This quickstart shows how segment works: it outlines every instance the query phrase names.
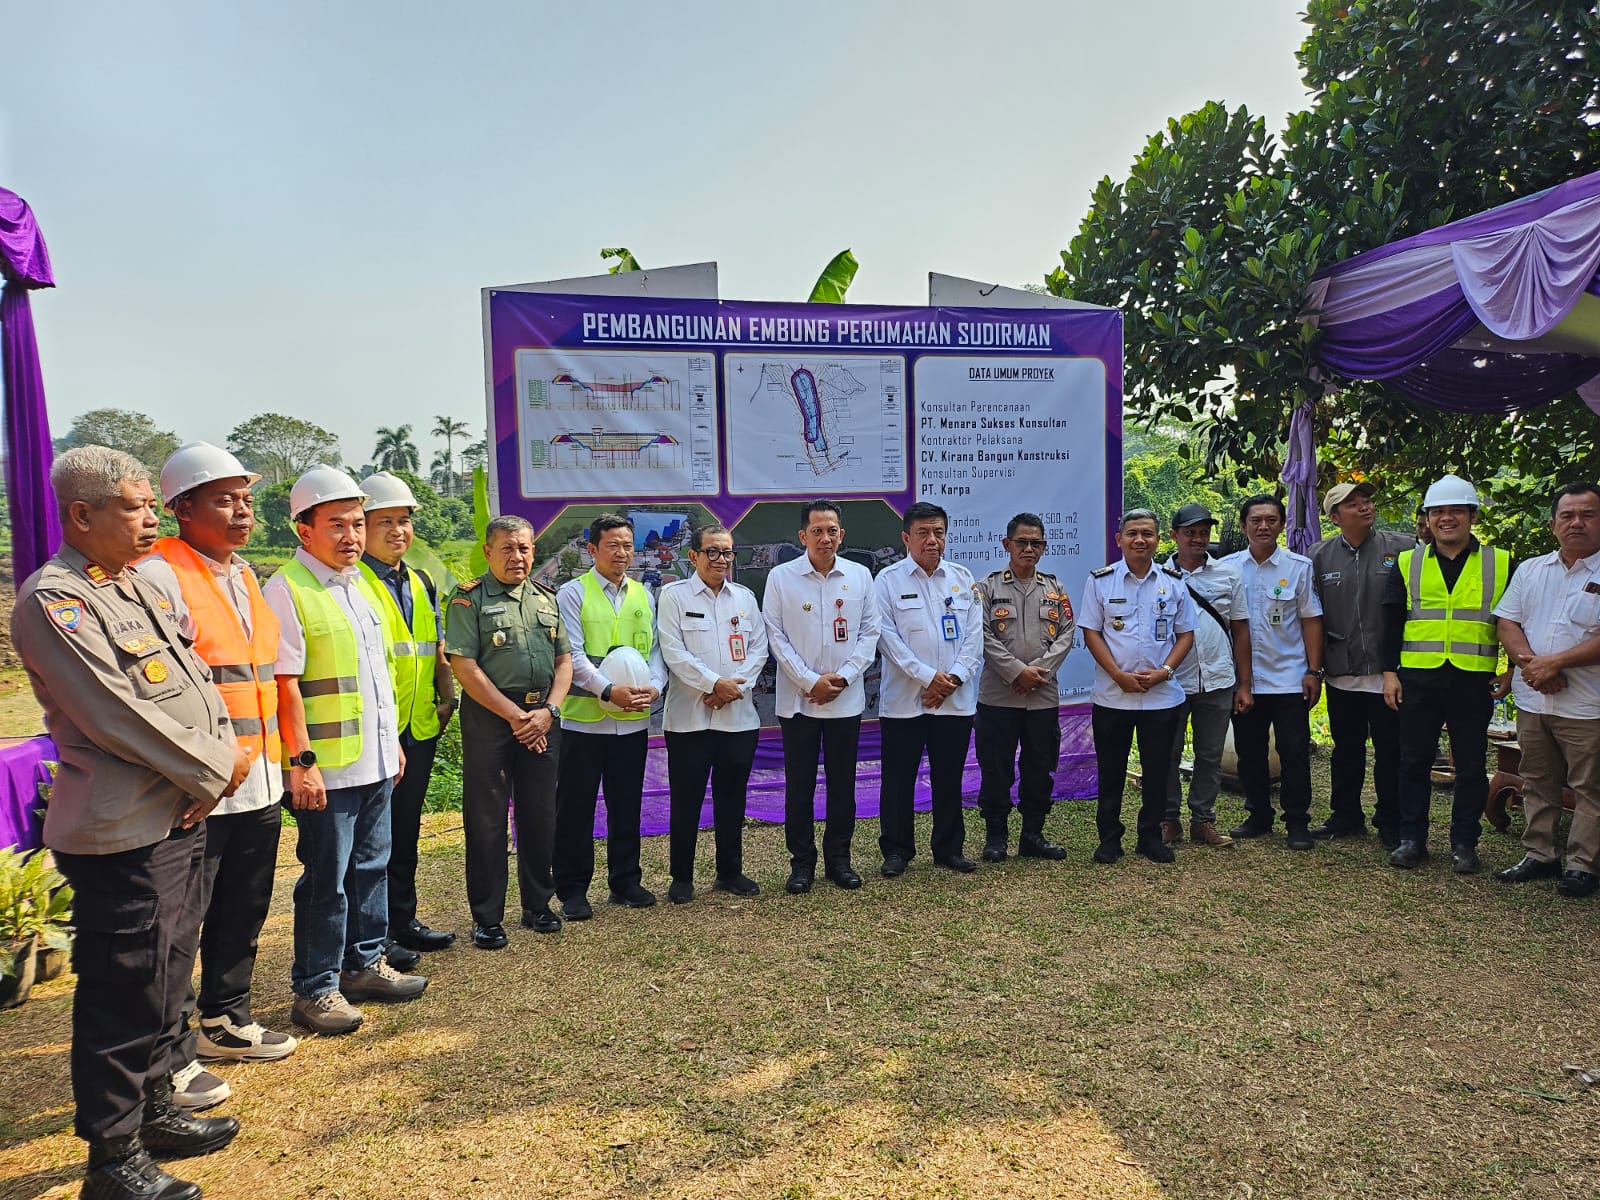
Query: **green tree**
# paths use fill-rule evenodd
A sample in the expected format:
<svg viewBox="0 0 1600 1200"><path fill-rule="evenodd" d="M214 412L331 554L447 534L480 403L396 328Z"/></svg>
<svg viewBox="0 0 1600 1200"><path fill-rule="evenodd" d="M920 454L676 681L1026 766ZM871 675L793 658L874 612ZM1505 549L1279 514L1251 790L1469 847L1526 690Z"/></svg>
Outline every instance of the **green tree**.
<svg viewBox="0 0 1600 1200"><path fill-rule="evenodd" d="M455 460L453 452L453 440L458 437L464 438L470 435L470 427L466 422L453 419L447 415L436 415L432 435L446 439L445 459L444 464L448 485L442 489L447 495L456 495L459 491L459 477L455 471Z"/></svg>
<svg viewBox="0 0 1600 1200"><path fill-rule="evenodd" d="M469 476L473 470L486 466L488 459L488 452L486 439L481 439L464 447L461 457L461 472L463 476Z"/></svg>
<svg viewBox="0 0 1600 1200"><path fill-rule="evenodd" d="M453 479L452 461L448 451L436 451L430 465L429 480L434 488L444 494L448 494L452 491Z"/></svg>
<svg viewBox="0 0 1600 1200"><path fill-rule="evenodd" d="M377 440L373 454L373 460L378 469L397 473L402 471L415 473L420 466L420 455L415 444L411 439L412 427L409 423L393 427L377 427Z"/></svg>
<svg viewBox="0 0 1600 1200"><path fill-rule="evenodd" d="M293 482L286 481L272 484L263 483L254 490L254 511L257 525L251 536L251 546L293 547L299 544L297 535L289 514L289 499Z"/></svg>
<svg viewBox="0 0 1600 1200"><path fill-rule="evenodd" d="M1548 494L1559 475L1597 473L1596 418L1573 397L1507 418L1453 415L1422 406L1376 383L1344 383L1331 392L1313 370L1314 327L1302 321L1307 286L1316 270L1365 250L1591 170L1600 152L1600 99L1591 51L1600 41L1600 17L1593 8L1518 0L1377 0L1366 3L1309 0L1306 18L1312 29L1298 55L1312 103L1289 118L1281 148L1258 117L1214 103L1173 121L1149 140L1123 183L1102 179L1079 231L1046 281L1053 293L1118 307L1125 313L1127 408L1137 418L1195 425L1208 467L1276 478L1281 468L1281 442L1294 407L1311 399L1325 478L1363 473L1382 480L1390 515L1443 470L1456 470L1483 483L1496 504L1484 514L1502 540L1519 545L1531 534L1523 513L1532 494Z"/></svg>
<svg viewBox="0 0 1600 1200"><path fill-rule="evenodd" d="M100 408L83 413L74 420L67 433L55 441L54 447L57 452L83 445L102 445L125 452L136 458L154 474L158 473L168 457L178 448L179 440L175 433L158 428L150 417L143 413L114 408Z"/></svg>
<svg viewBox="0 0 1600 1200"><path fill-rule="evenodd" d="M342 460L338 439L329 431L311 422L278 413L257 414L235 427L227 439L228 448L250 469L261 474L266 485L291 483L306 470L320 463L340 467Z"/></svg>

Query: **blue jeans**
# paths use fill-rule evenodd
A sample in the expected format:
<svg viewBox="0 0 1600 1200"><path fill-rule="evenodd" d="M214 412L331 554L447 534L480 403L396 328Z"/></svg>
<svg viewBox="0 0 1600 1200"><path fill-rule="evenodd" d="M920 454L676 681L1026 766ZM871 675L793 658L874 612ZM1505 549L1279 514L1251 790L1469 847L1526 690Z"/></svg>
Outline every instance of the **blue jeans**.
<svg viewBox="0 0 1600 1200"><path fill-rule="evenodd" d="M392 779L369 785L328 790L325 810L293 810L298 827L297 856L304 869L294 888L294 958L291 981L296 996L315 998L339 988L339 970L361 970L374 964L382 952L388 929L387 869L391 846L390 801Z"/></svg>

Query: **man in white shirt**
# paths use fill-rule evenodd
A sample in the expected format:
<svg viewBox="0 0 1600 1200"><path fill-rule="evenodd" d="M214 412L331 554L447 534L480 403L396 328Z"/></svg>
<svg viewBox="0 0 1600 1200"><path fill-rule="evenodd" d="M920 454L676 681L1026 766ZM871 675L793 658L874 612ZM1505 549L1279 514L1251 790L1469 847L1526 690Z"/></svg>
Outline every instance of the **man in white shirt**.
<svg viewBox="0 0 1600 1200"><path fill-rule="evenodd" d="M1248 602L1252 659L1252 707L1232 717L1240 780L1245 794L1246 822L1230 831L1233 838L1255 838L1270 833L1274 822L1268 754L1269 727L1281 764L1280 798L1290 850L1311 850L1315 844L1308 825L1311 794L1309 713L1319 697L1323 674L1322 606L1314 588L1310 560L1277 544L1287 520L1282 500L1264 493L1246 498L1239 511L1249 547L1221 560L1241 574Z"/></svg>
<svg viewBox="0 0 1600 1200"><path fill-rule="evenodd" d="M588 920L594 913L586 895L594 874L594 823L599 794L603 784L606 806L606 851L610 903L636 908L653 907L657 897L642 885L640 825L651 708L666 685L665 669L654 640L653 608L648 587L627 575L636 553L633 522L624 516L606 512L591 522L587 546L594 567L558 590L557 601L571 648L572 684L561 715L562 744L559 758L553 864L554 885L566 920ZM633 646L649 664L650 683L632 686L606 678L599 667L611 650L619 646ZM621 710L612 714L601 707L608 702Z"/></svg>
<svg viewBox="0 0 1600 1200"><path fill-rule="evenodd" d="M697 837L708 781L711 787L715 849L715 889L743 897L756 897L761 889L742 871L742 838L748 787L761 725L753 700L753 688L768 659L768 637L754 593L730 579L735 553L732 535L718 524L694 529L689 552L695 575L662 588L657 600L657 641L669 674L663 725L667 752L670 795L670 901L685 904L695 899L693 879Z"/></svg>
<svg viewBox="0 0 1600 1200"><path fill-rule="evenodd" d="M1597 861L1600 857L1600 487L1586 481L1566 485L1555 495L1551 525L1560 549L1519 565L1494 613L1501 642L1517 669L1513 684L1524 789L1524 859L1495 874L1503 882L1520 883L1561 873L1556 841L1564 786L1572 789L1576 799L1566 843L1566 871L1556 890L1569 897L1591 896L1600 886Z"/></svg>
<svg viewBox="0 0 1600 1200"><path fill-rule="evenodd" d="M928 757L933 823L930 848L935 863L964 874L976 871L976 864L965 856L962 781L973 724L983 652L982 613L976 605L976 582L968 569L943 557L949 515L938 505L919 501L905 511L901 536L908 556L883 569L874 582L883 663L880 705L881 761L881 873L886 879L902 875L915 854L913 815L916 781L925 749Z"/></svg>
<svg viewBox="0 0 1600 1200"><path fill-rule="evenodd" d="M879 632L870 571L838 555L844 536L839 504L820 499L802 504L802 527L797 534L806 554L772 569L766 581L764 612L771 653L777 665L776 710L782 733L786 782L786 842L792 863L785 890L794 895L811 891L817 858L814 825L817 758L821 751L826 782L826 816L822 850L826 877L843 889L859 889L862 880L849 861L855 821L855 785L860 723L866 704L862 679L875 658Z"/></svg>
<svg viewBox="0 0 1600 1200"><path fill-rule="evenodd" d="M1231 714L1248 710L1252 706L1249 613L1242 580L1235 569L1210 556L1209 547L1215 520L1205 505L1189 503L1175 511L1170 526L1177 550L1167 565L1180 573L1195 605L1195 646L1178 667L1177 681L1185 691L1174 738L1162 838L1168 845L1181 842L1181 763L1187 727L1193 726L1193 765L1189 795L1191 841L1217 847L1232 846L1232 838L1218 831L1214 806L1220 788L1222 759Z"/></svg>
<svg viewBox="0 0 1600 1200"><path fill-rule="evenodd" d="M281 626L277 670L281 738L289 769L288 794L297 821L297 855L304 869L294 889L293 1021L325 1036L350 1032L361 1025L364 1014L349 1002L360 999L409 1000L421 995L429 980L397 972L382 956L388 933L387 868L391 842L390 794L404 767L387 643L374 586L358 568L365 545L364 493L347 473L321 464L306 472L291 490L290 509L302 547L267 583L263 594Z"/></svg>
<svg viewBox="0 0 1600 1200"><path fill-rule="evenodd" d="M1124 558L1090 573L1077 623L1097 668L1091 697L1098 794L1096 820L1099 843L1092 857L1096 863L1113 864L1122 856L1122 811L1130 750L1137 734L1140 758L1142 799L1136 823L1136 853L1159 863L1173 863L1176 852L1160 838L1174 734L1185 693L1176 680L1177 667L1190 652L1194 641L1194 606L1176 569L1154 566L1153 555L1159 542L1158 519L1149 509L1133 509L1122 515L1116 540Z"/></svg>

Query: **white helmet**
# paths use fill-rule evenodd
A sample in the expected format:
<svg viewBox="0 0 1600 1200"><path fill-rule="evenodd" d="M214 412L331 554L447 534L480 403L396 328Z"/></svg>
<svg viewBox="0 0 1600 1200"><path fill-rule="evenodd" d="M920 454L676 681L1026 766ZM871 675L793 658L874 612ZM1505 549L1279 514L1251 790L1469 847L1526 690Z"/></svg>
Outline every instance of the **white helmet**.
<svg viewBox="0 0 1600 1200"><path fill-rule="evenodd" d="M421 507L409 487L403 480L389 472L385 471L368 475L360 484L367 498L363 504L366 512L395 507L406 507L414 510Z"/></svg>
<svg viewBox="0 0 1600 1200"><path fill-rule="evenodd" d="M599 672L614 684L630 687L643 688L651 686L649 668L641 653L632 646L618 646L610 651L599 665ZM601 700L601 708L610 713L621 713L624 709L613 703Z"/></svg>
<svg viewBox="0 0 1600 1200"><path fill-rule="evenodd" d="M232 453L204 441L197 441L183 445L170 456L161 470L160 487L165 506L170 509L175 500L192 489L217 479L245 478L250 486L259 481L261 476L246 469Z"/></svg>
<svg viewBox="0 0 1600 1200"><path fill-rule="evenodd" d="M1422 506L1424 510L1436 507L1455 505L1469 506L1475 508L1481 507L1479 496L1473 485L1467 481L1453 474L1447 474L1429 487L1424 497Z"/></svg>
<svg viewBox="0 0 1600 1200"><path fill-rule="evenodd" d="M306 471L292 486L289 505L291 519L298 520L308 510L323 502L342 499L365 499L366 494L350 475L337 468L320 464Z"/></svg>

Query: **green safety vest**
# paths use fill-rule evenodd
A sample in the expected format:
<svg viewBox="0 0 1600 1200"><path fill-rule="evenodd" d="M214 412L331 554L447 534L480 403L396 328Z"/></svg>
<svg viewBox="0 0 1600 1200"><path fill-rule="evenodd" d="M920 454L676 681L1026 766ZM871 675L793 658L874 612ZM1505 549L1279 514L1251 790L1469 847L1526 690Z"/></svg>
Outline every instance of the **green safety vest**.
<svg viewBox="0 0 1600 1200"><path fill-rule="evenodd" d="M399 728L403 731L409 728L414 739L427 740L438 735L440 727L436 705L435 677L438 631L426 575L402 562L399 566L409 582L413 603L411 628L407 628L399 604L391 591L364 560L359 567L381 599L378 611L383 620L391 656L391 675L395 689Z"/></svg>
<svg viewBox="0 0 1600 1200"><path fill-rule="evenodd" d="M625 578L622 608L618 611L604 591L596 573L590 570L582 578L584 597L581 613L583 639L590 661L598 665L609 650L621 645L632 645L647 661L653 645L650 608L642 585ZM586 723L598 722L608 716L621 721L649 720L649 713L609 713L601 708L598 697L574 686L562 708L563 718ZM599 654L592 653L595 647L604 647L605 651Z"/></svg>
<svg viewBox="0 0 1600 1200"><path fill-rule="evenodd" d="M319 767L344 767L356 761L362 752L361 714L362 704L359 688L359 659L356 636L345 613L321 582L298 560L291 560L281 569L304 634L306 661L299 681L309 745L317 757ZM375 612L382 613L382 601L368 577L358 573L355 582ZM285 746L284 768L291 766Z"/></svg>
<svg viewBox="0 0 1600 1200"><path fill-rule="evenodd" d="M1491 673L1497 668L1499 642L1492 610L1498 604L1508 583L1510 556L1483 545L1465 562L1453 592L1447 589L1436 555L1430 551L1405 551L1399 555L1398 568L1406 580L1408 610L1404 628L1400 666L1410 668L1437 668L1448 662L1463 670Z"/></svg>

